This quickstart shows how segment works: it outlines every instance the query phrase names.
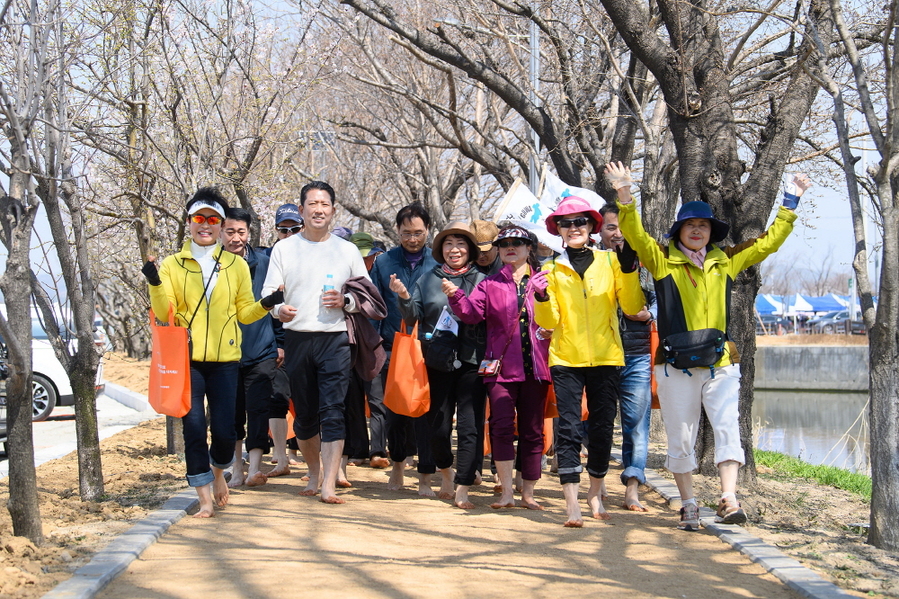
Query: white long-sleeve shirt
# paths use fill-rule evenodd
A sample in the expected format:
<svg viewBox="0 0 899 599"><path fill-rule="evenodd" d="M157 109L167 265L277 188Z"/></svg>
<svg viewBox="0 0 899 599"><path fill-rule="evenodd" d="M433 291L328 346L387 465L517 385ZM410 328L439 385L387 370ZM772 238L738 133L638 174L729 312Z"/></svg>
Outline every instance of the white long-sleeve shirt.
<svg viewBox="0 0 899 599"><path fill-rule="evenodd" d="M275 244L272 251L269 267L262 293L262 298L284 285L285 304L295 307L297 312L293 320L283 325L285 329L301 332L335 332L346 331L345 312L357 312L354 302L345 309L325 307L321 304L324 285L331 284L338 292L349 278L360 276L369 277L362 257L355 245L334 235L321 242L309 241L299 233ZM277 319L281 305L276 305L271 315Z"/></svg>

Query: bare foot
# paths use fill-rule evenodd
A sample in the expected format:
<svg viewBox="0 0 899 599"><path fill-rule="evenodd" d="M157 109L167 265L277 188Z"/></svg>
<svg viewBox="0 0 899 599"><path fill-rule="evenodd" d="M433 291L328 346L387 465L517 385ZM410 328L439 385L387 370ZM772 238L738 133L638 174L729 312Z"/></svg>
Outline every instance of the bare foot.
<svg viewBox="0 0 899 599"><path fill-rule="evenodd" d="M426 497L435 497L436 495L431 486L431 474L423 474L419 473L419 482L418 495Z"/></svg>
<svg viewBox="0 0 899 599"><path fill-rule="evenodd" d="M350 488L354 485L351 482L345 479L338 479L336 482L336 486L339 488Z"/></svg>
<svg viewBox="0 0 899 599"><path fill-rule="evenodd" d="M456 495L454 491L454 469L451 467L440 470L441 478L441 487L437 494L438 498L443 499L454 499Z"/></svg>
<svg viewBox="0 0 899 599"><path fill-rule="evenodd" d="M312 496L317 495L319 490L319 486L317 477L310 476L307 485L305 489L298 494L304 496Z"/></svg>
<svg viewBox="0 0 899 599"><path fill-rule="evenodd" d="M210 507L210 508L206 509L202 509L196 513L193 517L196 518L210 518L214 517L214 509Z"/></svg>
<svg viewBox="0 0 899 599"><path fill-rule="evenodd" d="M563 494L565 498L566 504L567 520L564 526L569 527L579 528L583 526L582 514L578 500L579 483L563 483Z"/></svg>
<svg viewBox="0 0 899 599"><path fill-rule="evenodd" d="M493 493L496 494L502 494L503 492L503 488L502 484L495 484L493 488Z"/></svg>
<svg viewBox="0 0 899 599"><path fill-rule="evenodd" d="M465 485L457 485L454 496L454 505L462 509L474 509L474 504L469 500L468 495L469 486Z"/></svg>
<svg viewBox="0 0 899 599"><path fill-rule="evenodd" d="M267 482L267 476L261 472L257 472L248 478L246 483L248 487L256 487L265 485Z"/></svg>
<svg viewBox="0 0 899 599"><path fill-rule="evenodd" d="M344 504L345 500L335 495L326 497L322 496L320 499L321 502L328 504Z"/></svg>
<svg viewBox="0 0 899 599"><path fill-rule="evenodd" d="M477 486L482 484L483 482L482 476L480 472L476 472L475 480L474 481L472 485L473 486Z"/></svg>
<svg viewBox="0 0 899 599"><path fill-rule="evenodd" d="M227 483L228 488L237 488L241 486L245 483L245 474L241 471L232 473L231 479Z"/></svg>
<svg viewBox="0 0 899 599"><path fill-rule="evenodd" d="M522 505L526 508L531 510L535 510L542 511L544 508L531 497L522 497Z"/></svg>
<svg viewBox="0 0 899 599"><path fill-rule="evenodd" d="M310 478L308 474L301 477L301 481L306 482L307 482L311 479Z"/></svg>
<svg viewBox="0 0 899 599"><path fill-rule="evenodd" d="M282 467L277 467L272 470L265 475L269 478L277 477L289 475L291 472L289 466L285 465Z"/></svg>
<svg viewBox="0 0 899 599"><path fill-rule="evenodd" d="M636 512L648 512L648 510L643 506L639 500L639 481L636 477L632 477L627 480L626 486L624 504L621 506L625 509Z"/></svg>
<svg viewBox="0 0 899 599"><path fill-rule="evenodd" d="M381 469L386 468L390 466L390 462L387 458L379 456L375 456L371 458L369 463L371 468L377 469Z"/></svg>
<svg viewBox="0 0 899 599"><path fill-rule="evenodd" d="M494 509L508 508L512 508L516 507L516 503L514 499L510 501L504 501L501 499L496 502L491 504L490 507Z"/></svg>
<svg viewBox="0 0 899 599"><path fill-rule="evenodd" d="M229 492L228 483L225 481L224 476L216 476L213 481L213 493L215 501L215 505L218 507L222 507L226 506L229 500Z"/></svg>
<svg viewBox="0 0 899 599"><path fill-rule="evenodd" d="M387 487L390 490L394 491L402 489L404 485L404 462L395 462L393 465Z"/></svg>
<svg viewBox="0 0 899 599"><path fill-rule="evenodd" d="M603 520L609 520L610 516L606 511L602 503L601 496L598 494L594 494L594 490L592 488L587 495L587 503L591 510L593 518Z"/></svg>

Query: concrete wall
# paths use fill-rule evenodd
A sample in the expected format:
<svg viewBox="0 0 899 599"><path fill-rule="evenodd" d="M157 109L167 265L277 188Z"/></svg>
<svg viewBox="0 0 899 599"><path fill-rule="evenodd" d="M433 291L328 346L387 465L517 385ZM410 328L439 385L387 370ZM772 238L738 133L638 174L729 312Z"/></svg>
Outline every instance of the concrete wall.
<svg viewBox="0 0 899 599"><path fill-rule="evenodd" d="M828 347L822 346L766 346L757 348L755 389L862 391L868 391L868 346L856 346Z"/></svg>

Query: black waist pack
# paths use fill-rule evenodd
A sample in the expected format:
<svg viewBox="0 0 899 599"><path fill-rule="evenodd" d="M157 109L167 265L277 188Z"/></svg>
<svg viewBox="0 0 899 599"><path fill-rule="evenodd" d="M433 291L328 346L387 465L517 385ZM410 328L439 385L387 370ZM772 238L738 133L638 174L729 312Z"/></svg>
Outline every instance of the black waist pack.
<svg viewBox="0 0 899 599"><path fill-rule="evenodd" d="M461 367L461 363L458 359L458 354L460 347L460 342L457 336L448 331L439 330L434 332L430 340L426 341L427 345L425 353L425 364L429 367L442 372L452 372Z"/></svg>
<svg viewBox="0 0 899 599"><path fill-rule="evenodd" d="M672 334L666 337L662 342L666 361L677 369L687 369L697 367L711 367L720 360L723 355L727 334L720 330L712 328L698 330Z"/></svg>

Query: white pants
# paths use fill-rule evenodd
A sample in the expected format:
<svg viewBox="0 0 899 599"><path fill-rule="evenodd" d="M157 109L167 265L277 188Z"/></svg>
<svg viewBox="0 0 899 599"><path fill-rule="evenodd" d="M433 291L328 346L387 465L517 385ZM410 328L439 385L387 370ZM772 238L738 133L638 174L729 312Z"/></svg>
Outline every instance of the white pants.
<svg viewBox="0 0 899 599"><path fill-rule="evenodd" d="M715 369L713 379L709 368L693 368L689 374L669 366L661 365L655 365L655 376L658 383L658 394L668 442L666 468L674 474L693 472L697 467L694 451L701 411L704 407L714 434L716 465L729 460L742 464L746 462L740 440L738 403L739 405L740 372L738 363L724 367Z"/></svg>

